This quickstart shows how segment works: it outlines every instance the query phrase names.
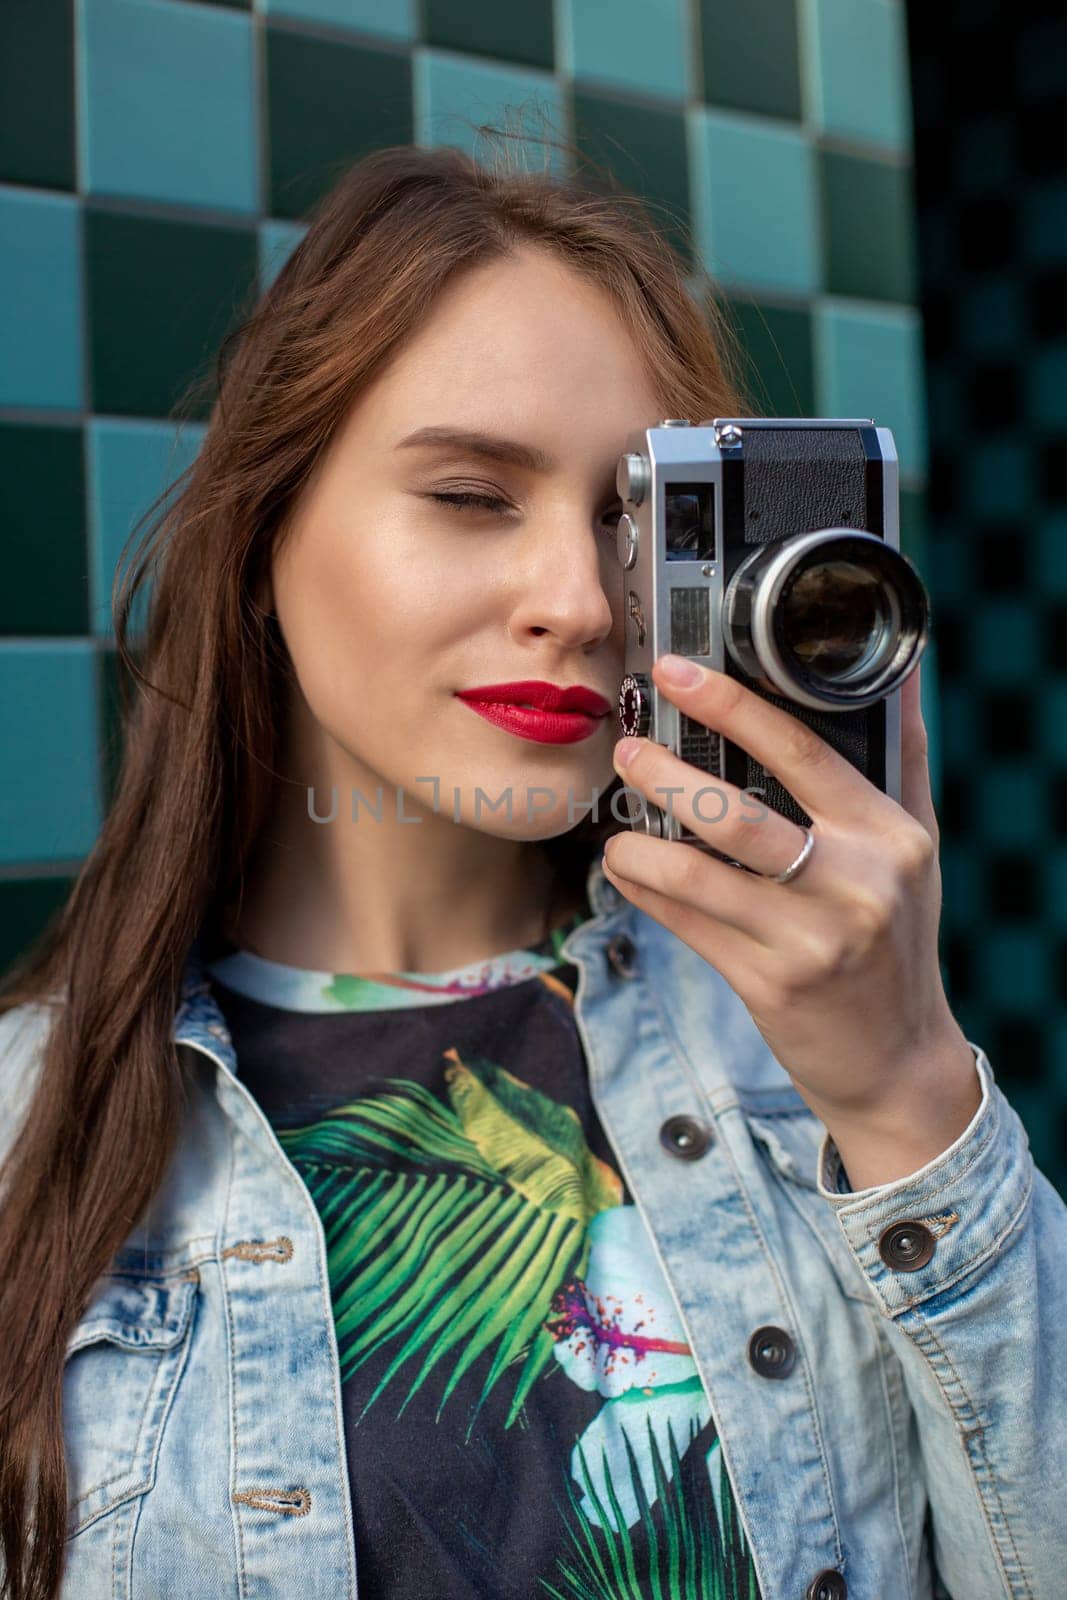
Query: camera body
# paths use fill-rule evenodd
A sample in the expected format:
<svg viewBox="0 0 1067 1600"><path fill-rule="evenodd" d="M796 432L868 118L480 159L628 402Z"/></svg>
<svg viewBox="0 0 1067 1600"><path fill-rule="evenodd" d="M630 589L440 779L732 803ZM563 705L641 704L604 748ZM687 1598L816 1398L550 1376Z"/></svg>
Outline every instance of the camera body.
<svg viewBox="0 0 1067 1600"><path fill-rule="evenodd" d="M622 733L648 736L715 780L721 778L806 827L812 820L778 779L745 750L682 713L652 682L651 664L667 650L726 674L805 723L892 799L901 800L900 686L918 661L929 634L929 597L912 563L900 552L898 462L892 433L869 418L717 418L701 423L671 418L634 433L618 463L617 487L625 509L618 526L617 554L624 573L625 653L618 714ZM689 830L670 812L641 797L636 813L628 795L630 825L641 832L675 838L732 861Z"/></svg>

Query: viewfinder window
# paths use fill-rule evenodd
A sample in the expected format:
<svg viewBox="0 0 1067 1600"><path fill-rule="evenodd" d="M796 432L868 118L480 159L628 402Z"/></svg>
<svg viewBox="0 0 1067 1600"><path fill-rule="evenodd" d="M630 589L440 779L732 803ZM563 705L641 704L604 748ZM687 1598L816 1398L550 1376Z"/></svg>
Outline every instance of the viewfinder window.
<svg viewBox="0 0 1067 1600"><path fill-rule="evenodd" d="M666 555L668 560L715 560L715 539L714 518L715 510L714 485L709 483L696 484L673 484L667 487L665 493L666 525Z"/></svg>

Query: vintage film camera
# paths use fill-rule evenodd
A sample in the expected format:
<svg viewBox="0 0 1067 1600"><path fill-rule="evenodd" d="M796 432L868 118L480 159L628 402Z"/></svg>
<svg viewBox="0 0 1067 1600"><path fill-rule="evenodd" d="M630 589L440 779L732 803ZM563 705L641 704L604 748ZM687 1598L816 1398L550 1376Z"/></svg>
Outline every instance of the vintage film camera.
<svg viewBox="0 0 1067 1600"><path fill-rule="evenodd" d="M900 801L900 687L916 664L929 638L929 596L915 568L899 548L898 460L891 431L868 418L742 418L668 419L634 434L618 464L617 488L626 508L618 527L618 556L625 575L626 641L618 717L624 734L648 736L715 779L759 793L748 814L762 803L806 827L812 820L778 779L740 747L682 713L654 687L650 667L667 650L737 678L757 694L803 721L893 800ZM683 841L739 866L743 865L692 833L664 804L626 794L627 815L634 830ZM711 820L724 803L711 793L699 808Z"/></svg>

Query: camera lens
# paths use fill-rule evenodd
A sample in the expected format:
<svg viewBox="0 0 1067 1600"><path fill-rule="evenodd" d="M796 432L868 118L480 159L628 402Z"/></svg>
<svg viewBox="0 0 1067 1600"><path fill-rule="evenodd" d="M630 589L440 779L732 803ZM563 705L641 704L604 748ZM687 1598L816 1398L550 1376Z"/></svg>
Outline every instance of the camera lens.
<svg viewBox="0 0 1067 1600"><path fill-rule="evenodd" d="M892 693L906 679L926 644L929 618L929 601L920 577L906 557L872 533L836 528L800 534L761 546L744 559L728 583L723 603L724 634L729 651L748 676L762 682L772 692L817 710L870 705Z"/></svg>
<svg viewBox="0 0 1067 1600"><path fill-rule="evenodd" d="M786 652L808 675L839 682L866 672L890 649L900 620L894 592L884 587L877 574L850 561L837 559L816 561L794 573L781 593L779 629Z"/></svg>

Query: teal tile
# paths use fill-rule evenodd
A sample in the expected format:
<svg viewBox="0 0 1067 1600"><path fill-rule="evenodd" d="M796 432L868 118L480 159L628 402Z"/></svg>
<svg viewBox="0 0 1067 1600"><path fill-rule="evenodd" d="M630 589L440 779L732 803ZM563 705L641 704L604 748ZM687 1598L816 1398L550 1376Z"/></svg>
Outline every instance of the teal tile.
<svg viewBox="0 0 1067 1600"><path fill-rule="evenodd" d="M67 899L74 880L71 876L63 875L54 877L14 879L0 883L0 973L4 973L18 957L27 952L51 918L61 910Z"/></svg>
<svg viewBox="0 0 1067 1600"><path fill-rule="evenodd" d="M942 878L943 903L946 921L963 926L973 926L983 918L983 909L980 874L973 849L948 836L942 836L939 853Z"/></svg>
<svg viewBox="0 0 1067 1600"><path fill-rule="evenodd" d="M695 91L691 82L693 59L689 44L689 18L687 0L559 0L559 67L562 72L585 83L632 90L645 95L687 101Z"/></svg>
<svg viewBox="0 0 1067 1600"><path fill-rule="evenodd" d="M259 277L261 293L272 283L293 250L307 232L307 225L266 218L259 226Z"/></svg>
<svg viewBox="0 0 1067 1600"><path fill-rule="evenodd" d="M1026 362L1022 367L1022 375L1025 388L1025 415L1027 423L1036 429L1060 432L1067 431L1067 342L1041 345L1036 343L1028 349Z"/></svg>
<svg viewBox="0 0 1067 1600"><path fill-rule="evenodd" d="M1031 178L1015 196L1018 209L1019 249L1028 261L1035 263L1062 263L1067 257L1067 175L1043 179Z"/></svg>
<svg viewBox="0 0 1067 1600"><path fill-rule="evenodd" d="M204 417L209 413L216 354L224 334L234 325L247 295L256 285L258 239L252 226L232 228L112 212L89 205L85 211L87 291L93 411L112 415L166 417L181 403L184 416ZM187 400L188 384L201 376L208 380L209 390Z"/></svg>
<svg viewBox="0 0 1067 1600"><path fill-rule="evenodd" d="M268 211L272 217L299 221L355 161L379 147L412 141L411 66L408 55L311 37L274 26L266 26L264 37L270 162Z"/></svg>
<svg viewBox="0 0 1067 1600"><path fill-rule="evenodd" d="M823 149L818 154L822 200L825 289L828 293L912 304L917 296L916 228L910 167Z"/></svg>
<svg viewBox="0 0 1067 1600"><path fill-rule="evenodd" d="M603 168L628 191L645 202L653 224L677 250L686 271L692 266L695 252L689 209L689 164L684 111L640 106L574 87L572 103L573 139L581 155ZM594 188L602 182L596 173L583 165L581 177Z"/></svg>
<svg viewBox="0 0 1067 1600"><path fill-rule="evenodd" d="M4 582L0 590L0 634L75 635L88 631L88 573L85 521L82 429L8 424L0 424L0 475L4 545Z"/></svg>
<svg viewBox="0 0 1067 1600"><path fill-rule="evenodd" d="M982 274L963 277L962 281L953 284L958 330L957 342L971 357L1001 355L1016 356L1020 345L1027 342L1029 335L1025 285L1018 277Z"/></svg>
<svg viewBox="0 0 1067 1600"><path fill-rule="evenodd" d="M1040 687L1040 694L1037 702L1039 710L1038 725L1038 741L1041 759L1060 768L1067 767L1067 680L1061 676L1046 676Z"/></svg>
<svg viewBox="0 0 1067 1600"><path fill-rule="evenodd" d="M259 181L256 148L251 17L227 10L164 0L82 0L86 186L89 193L165 200L169 202L247 212L257 211Z"/></svg>
<svg viewBox="0 0 1067 1600"><path fill-rule="evenodd" d="M972 760L968 784L974 803L975 830L984 850L1017 848L1022 840L1044 830L1047 822L1047 775L1031 763L996 761L983 762L980 772Z"/></svg>
<svg viewBox="0 0 1067 1600"><path fill-rule="evenodd" d="M92 644L88 642L0 641L0 864L82 859L93 845L101 820L97 759L97 711Z"/></svg>
<svg viewBox="0 0 1067 1600"><path fill-rule="evenodd" d="M747 0L740 6L733 0L699 0L703 73L703 99L707 103L726 108L750 111L800 121L802 111L796 0Z"/></svg>
<svg viewBox="0 0 1067 1600"><path fill-rule="evenodd" d="M920 671L920 708L927 736L927 766L935 815L939 814L942 802L944 764L941 719L941 678L936 641L931 638L921 658Z"/></svg>
<svg viewBox="0 0 1067 1600"><path fill-rule="evenodd" d="M1040 627L1036 626L1033 598L1025 595L1022 599L985 597L976 600L967 623L979 645L974 651L974 681L1019 683L1036 682L1043 670Z"/></svg>
<svg viewBox="0 0 1067 1600"><path fill-rule="evenodd" d="M1046 1004L1052 992L1050 953L1044 931L1038 928L1014 928L990 923L976 942L976 985L991 1004L1003 1003L1014 1012L1038 1011Z"/></svg>
<svg viewBox="0 0 1067 1600"><path fill-rule="evenodd" d="M509 62L554 70L552 0L522 0L518 3L500 5L491 0L423 0L423 42L436 47L498 58Z"/></svg>
<svg viewBox="0 0 1067 1600"><path fill-rule="evenodd" d="M805 308L784 308L732 295L730 305L746 355L743 380L750 394L753 409L750 414L760 416L815 416L815 399L811 312Z"/></svg>
<svg viewBox="0 0 1067 1600"><path fill-rule="evenodd" d="M413 41L416 35L416 17L415 0L390 0L384 5L378 0L261 0L261 9L267 14L314 22L320 22L361 33L403 41Z"/></svg>
<svg viewBox="0 0 1067 1600"><path fill-rule="evenodd" d="M530 169L543 170L547 155L550 170L561 176L566 169L566 156L553 146L537 143L566 137L563 107L558 82L549 74L502 66L470 56L451 55L432 50L417 51L414 64L414 94L416 141L423 146L451 145L487 159L500 143L478 133L478 124L487 123L520 137L503 141L511 151L516 145Z"/></svg>
<svg viewBox="0 0 1067 1600"><path fill-rule="evenodd" d="M1067 509L1059 510L1047 504L1034 506L1028 534L1034 545L1034 571L1040 574L1041 593L1061 599L1067 595Z"/></svg>
<svg viewBox="0 0 1067 1600"><path fill-rule="evenodd" d="M76 188L73 8L70 0L6 0L0 8L0 180L67 190Z"/></svg>
<svg viewBox="0 0 1067 1600"><path fill-rule="evenodd" d="M27 407L80 409L83 397L83 352L80 314L81 296L79 261L80 239L79 205L74 197L0 189L0 404Z"/></svg>
<svg viewBox="0 0 1067 1600"><path fill-rule="evenodd" d="M176 485L176 480L195 459L207 428L203 424L187 423L181 430L171 424L97 417L88 426L89 507L91 594L91 630L96 636L112 638L112 588L125 541L159 494ZM135 632L144 628L146 593L142 590L131 620ZM122 567L126 570L146 529L142 525Z"/></svg>
<svg viewBox="0 0 1067 1600"><path fill-rule="evenodd" d="M1028 507L1037 502L1032 445L1027 436L1013 433L983 433L981 447L970 452L966 471L961 474L960 510L963 514L981 518L985 521L1003 519L1026 514Z"/></svg>
<svg viewBox="0 0 1067 1600"><path fill-rule="evenodd" d="M905 152L911 146L911 109L906 12L902 0L812 0L801 8L806 32L807 102L812 123L822 132L867 141Z"/></svg>
<svg viewBox="0 0 1067 1600"><path fill-rule="evenodd" d="M1016 126L1013 117L994 115L968 117L966 126L952 142L951 161L954 194L957 198L1013 189L1016 182L1019 158L1016 141Z"/></svg>
<svg viewBox="0 0 1067 1600"><path fill-rule="evenodd" d="M752 289L808 295L818 290L820 275L815 162L809 142L798 130L765 125L698 106L689 112L688 123L696 233L704 263L712 274L729 289L739 285Z"/></svg>
<svg viewBox="0 0 1067 1600"><path fill-rule="evenodd" d="M817 305L814 319L817 387L821 416L872 416L876 424L892 429L902 476L924 477L927 470L927 428L922 377L922 343L920 318L914 309L893 307L860 309L825 300Z"/></svg>

